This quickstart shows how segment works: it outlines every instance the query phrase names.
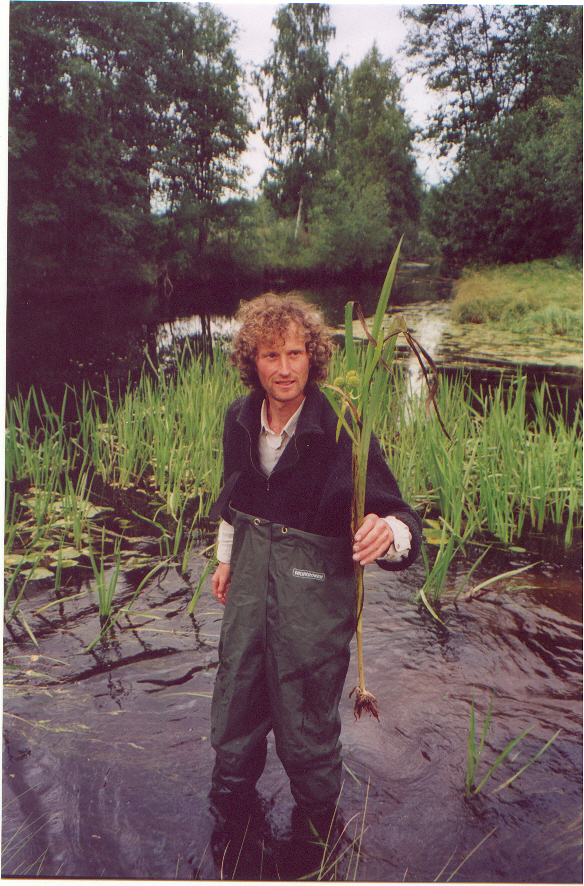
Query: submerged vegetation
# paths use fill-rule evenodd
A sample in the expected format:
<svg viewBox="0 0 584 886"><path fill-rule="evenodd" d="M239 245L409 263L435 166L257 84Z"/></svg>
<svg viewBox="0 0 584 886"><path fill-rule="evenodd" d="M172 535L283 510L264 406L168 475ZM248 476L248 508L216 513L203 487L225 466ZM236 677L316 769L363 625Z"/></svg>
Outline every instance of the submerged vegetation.
<svg viewBox="0 0 584 886"><path fill-rule="evenodd" d="M76 404L77 421L65 422L65 402L57 412L33 390L8 402L6 426L5 562L5 609L7 617L16 615L27 582L45 579L58 593L79 567L94 583L103 627L112 608L117 571L141 570L146 575L157 562L173 563L186 574L190 557L221 484L221 431L227 405L244 390L229 365L225 349L217 347L212 360L185 351L174 370L145 371L138 385L118 398L109 389L103 398L87 389L67 397ZM529 409L526 380L519 373L514 384L484 393L476 392L461 380L441 384L435 401L452 440L446 438L435 415L427 417L424 400L405 396L406 379L396 370L394 398L376 408L376 432L403 492L426 521L426 538L448 552L445 562L470 539L488 538L512 545L526 530L560 529L565 546L571 545L575 530L582 525L582 407L568 424L545 383L534 392ZM339 350L331 367L331 379L340 375L344 354ZM102 568L104 557L113 574Z"/></svg>

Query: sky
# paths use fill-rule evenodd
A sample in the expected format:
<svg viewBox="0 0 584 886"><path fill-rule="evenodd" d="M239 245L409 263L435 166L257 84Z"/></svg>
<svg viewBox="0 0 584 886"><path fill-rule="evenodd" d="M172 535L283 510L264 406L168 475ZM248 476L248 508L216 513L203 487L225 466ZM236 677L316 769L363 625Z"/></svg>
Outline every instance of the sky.
<svg viewBox="0 0 584 886"><path fill-rule="evenodd" d="M401 76L406 114L413 125L422 127L426 122L428 113L436 106L437 98L425 90L422 79L418 77L407 80L405 76L406 60L405 53L399 49L405 42L407 27L398 14L403 5L338 3L331 3L330 8L331 23L336 27L336 37L328 43L329 57L333 65L341 56L350 69L360 63L375 41L382 56L393 60L396 72ZM215 6L237 25L239 37L235 45L239 61L250 71L253 65L263 63L271 53L276 31L271 23L280 4L265 3L213 2ZM259 132L249 138L250 148L243 158L252 171L247 184L255 190L267 165L264 143ZM427 145L422 145L417 154L419 172L427 184L436 184L445 177L445 171L437 158L433 157ZM255 123L261 115L263 107L256 92L249 86L253 111Z"/></svg>

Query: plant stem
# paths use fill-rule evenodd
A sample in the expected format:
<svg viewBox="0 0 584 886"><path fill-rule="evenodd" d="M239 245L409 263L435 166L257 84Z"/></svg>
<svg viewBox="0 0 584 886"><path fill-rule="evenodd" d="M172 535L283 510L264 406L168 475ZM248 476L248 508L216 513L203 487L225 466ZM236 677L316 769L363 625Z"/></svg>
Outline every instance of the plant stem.
<svg viewBox="0 0 584 886"><path fill-rule="evenodd" d="M364 597L364 567L358 562L354 560L354 569L356 593L356 637L358 664L359 684L353 691L356 695L354 708L355 718L359 718L364 711L378 719L377 703L375 697L365 689L365 681L363 659L362 624ZM351 518L351 530L353 539L363 522L365 506L365 483L368 451L362 452L362 445L361 429L357 427L355 431L356 439L353 443L352 469L353 475L353 487L354 493L352 501Z"/></svg>

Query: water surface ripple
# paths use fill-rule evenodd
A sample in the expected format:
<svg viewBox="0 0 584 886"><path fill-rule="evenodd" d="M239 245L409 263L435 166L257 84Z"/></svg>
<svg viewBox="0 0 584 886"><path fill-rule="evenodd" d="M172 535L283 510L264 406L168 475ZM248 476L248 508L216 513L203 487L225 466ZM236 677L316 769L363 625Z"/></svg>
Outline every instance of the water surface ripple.
<svg viewBox="0 0 584 886"><path fill-rule="evenodd" d="M521 588L490 593L478 600L445 602L441 610L445 628L410 602L423 580L419 565L401 576L367 568L364 632L367 680L379 703L380 721L354 719L349 692L357 680L354 654L341 707L345 766L342 808L351 836L365 826L357 880L492 882L582 882L581 831L581 686L582 664L581 623L574 615L574 597L580 593L574 576L557 569L549 580L563 586L566 605L552 608ZM25 607L39 640L38 650L17 621L5 633L5 663L3 875L7 876L166 879L219 878L210 848L212 825L205 806L213 757L208 738L210 697L216 670L221 611L207 587L191 619L185 611L203 564L195 559L191 584L174 572L152 582L108 642L84 651L98 629L92 598L85 596L32 616L47 594L31 587ZM263 868L251 879L277 879L293 806L286 778L270 744L267 768L258 786L265 805ZM464 798L471 703L474 693L478 742L491 696L493 713L476 782L480 781L508 743L528 727L533 727L474 798ZM554 744L508 787L492 792L526 763L559 728L561 732Z"/></svg>

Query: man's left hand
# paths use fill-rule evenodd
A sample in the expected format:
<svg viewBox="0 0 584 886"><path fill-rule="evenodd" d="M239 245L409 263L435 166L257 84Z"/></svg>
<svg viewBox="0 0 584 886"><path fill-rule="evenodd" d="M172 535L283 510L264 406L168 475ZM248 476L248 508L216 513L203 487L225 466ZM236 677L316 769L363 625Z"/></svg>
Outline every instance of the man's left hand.
<svg viewBox="0 0 584 886"><path fill-rule="evenodd" d="M364 566L385 555L394 539L393 532L387 522L374 514L368 514L355 535L353 550L353 559Z"/></svg>

